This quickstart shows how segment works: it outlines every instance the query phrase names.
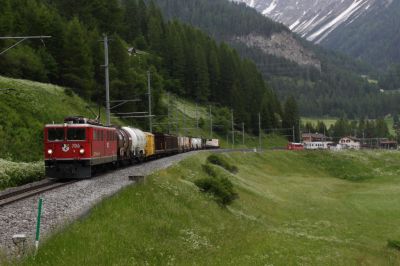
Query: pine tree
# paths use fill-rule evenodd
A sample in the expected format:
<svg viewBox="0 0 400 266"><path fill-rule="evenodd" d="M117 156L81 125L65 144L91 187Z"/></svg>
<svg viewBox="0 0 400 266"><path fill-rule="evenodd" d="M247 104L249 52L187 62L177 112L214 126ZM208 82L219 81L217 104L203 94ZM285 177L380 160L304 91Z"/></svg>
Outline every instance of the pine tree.
<svg viewBox="0 0 400 266"><path fill-rule="evenodd" d="M294 97L291 96L285 101L282 125L283 128L287 129L286 134L289 136L291 136L294 127L295 134L295 138L294 140L290 137L294 142L299 139L299 129L300 117L297 104L294 98Z"/></svg>
<svg viewBox="0 0 400 266"><path fill-rule="evenodd" d="M77 93L85 97L89 97L91 95L93 87L93 78L94 74L91 53L87 38L86 39L87 34L76 16L72 21L68 23L63 50L62 75L62 82L67 86L74 88Z"/></svg>

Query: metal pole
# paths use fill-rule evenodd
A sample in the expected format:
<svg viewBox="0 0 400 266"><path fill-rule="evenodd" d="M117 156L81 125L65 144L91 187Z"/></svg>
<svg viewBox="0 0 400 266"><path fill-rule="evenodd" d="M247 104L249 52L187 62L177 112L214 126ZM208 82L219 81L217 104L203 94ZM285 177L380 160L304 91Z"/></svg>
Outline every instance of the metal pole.
<svg viewBox="0 0 400 266"><path fill-rule="evenodd" d="M235 142L234 135L234 123L233 108L231 111L231 122L232 126L231 124L232 128L232 150L234 147Z"/></svg>
<svg viewBox="0 0 400 266"><path fill-rule="evenodd" d="M293 125L292 130L292 139L294 143L296 142L295 139L295 128Z"/></svg>
<svg viewBox="0 0 400 266"><path fill-rule="evenodd" d="M42 204L42 198L39 199L38 208L37 219L36 232L35 243L36 253L37 253L39 245L40 235L41 216Z"/></svg>
<svg viewBox="0 0 400 266"><path fill-rule="evenodd" d="M182 112L183 118L183 122L184 134L186 137L187 133L186 135L187 130L186 127L187 129L186 120L186 107L187 106L183 105L183 114Z"/></svg>
<svg viewBox="0 0 400 266"><path fill-rule="evenodd" d="M179 134L180 129L179 118L178 109L176 108L177 109L175 115L175 122L176 128L175 126L176 134ZM176 102L176 97L175 100Z"/></svg>
<svg viewBox="0 0 400 266"><path fill-rule="evenodd" d="M168 97L168 132L170 135L170 94L169 92L167 93Z"/></svg>
<svg viewBox="0 0 400 266"><path fill-rule="evenodd" d="M148 94L149 112L149 128L150 132L153 132L152 123L152 113L151 90L151 75L150 71L147 71L148 79Z"/></svg>
<svg viewBox="0 0 400 266"><path fill-rule="evenodd" d="M198 112L198 105L196 102L196 128L199 129L199 125Z"/></svg>
<svg viewBox="0 0 400 266"><path fill-rule="evenodd" d="M106 126L110 126L111 124L111 120L110 115L111 117L110 110L110 96L109 77L109 64L108 45L108 37L105 33L104 35L104 44L105 62L104 66L105 70L105 78L106 98Z"/></svg>
<svg viewBox="0 0 400 266"><path fill-rule="evenodd" d="M244 123L242 123L242 140L243 146L245 143L245 136Z"/></svg>
<svg viewBox="0 0 400 266"><path fill-rule="evenodd" d="M260 152L262 147L260 146L262 145L261 140L261 113L258 114L259 120L259 148Z"/></svg>
<svg viewBox="0 0 400 266"><path fill-rule="evenodd" d="M211 108L211 104L210 106L210 139L212 139L212 119Z"/></svg>
<svg viewBox="0 0 400 266"><path fill-rule="evenodd" d="M301 121L299 121L299 128L298 126L299 132L299 141L301 144L302 140L302 134L301 125Z"/></svg>

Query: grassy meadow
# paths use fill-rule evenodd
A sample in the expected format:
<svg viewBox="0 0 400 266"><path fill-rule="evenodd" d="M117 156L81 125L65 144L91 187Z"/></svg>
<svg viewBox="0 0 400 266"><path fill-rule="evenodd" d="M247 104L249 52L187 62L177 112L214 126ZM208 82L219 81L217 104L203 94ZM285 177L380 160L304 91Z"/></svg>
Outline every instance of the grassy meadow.
<svg viewBox="0 0 400 266"><path fill-rule="evenodd" d="M305 117L301 117L301 122L305 124L308 123L310 123L314 125L315 126L317 125L318 121L320 121L324 122L328 129L329 129L331 125L335 124L338 119L336 118L322 118L324 117L319 118Z"/></svg>
<svg viewBox="0 0 400 266"><path fill-rule="evenodd" d="M234 188L239 196L230 206L222 207L216 203L212 196L200 192L193 182L206 176L203 165L209 154L203 153L190 158L177 165L148 177L142 185L129 187L94 208L89 215L49 238L42 244L36 257L32 256L15 264L28 265L400 265L400 251L388 246L388 240L400 240L400 168L399 164L400 154L395 152L303 152L269 151L264 153L232 153L223 155L227 161L240 169L236 174L224 172L234 184Z"/></svg>

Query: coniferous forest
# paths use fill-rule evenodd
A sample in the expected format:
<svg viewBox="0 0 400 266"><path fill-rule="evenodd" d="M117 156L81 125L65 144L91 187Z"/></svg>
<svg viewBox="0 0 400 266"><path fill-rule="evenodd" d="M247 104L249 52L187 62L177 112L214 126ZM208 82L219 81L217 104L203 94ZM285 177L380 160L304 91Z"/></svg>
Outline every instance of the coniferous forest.
<svg viewBox="0 0 400 266"><path fill-rule="evenodd" d="M168 91L200 103L210 103L234 109L235 117L248 125L249 130L258 128L258 112L262 113L264 127L276 127L281 125L283 115L281 105L273 91L264 81L255 64L246 59L241 59L237 52L226 44L217 42L200 30L173 20L165 21L160 11L154 3L141 0L95 0L91 1L65 0L0 0L0 36L49 35L53 38L40 41L27 41L3 55L0 61L0 74L15 77L57 84L68 87L79 95L94 102L100 103L104 102L104 53L102 41L103 33L109 34L110 42L110 57L111 95L112 99L122 99L140 97L144 98L147 91L147 71L151 71L154 108L153 113L164 114L166 108L161 101L162 91ZM135 106L136 111L146 109L145 100ZM10 41L0 41L0 48L4 48L14 43Z"/></svg>

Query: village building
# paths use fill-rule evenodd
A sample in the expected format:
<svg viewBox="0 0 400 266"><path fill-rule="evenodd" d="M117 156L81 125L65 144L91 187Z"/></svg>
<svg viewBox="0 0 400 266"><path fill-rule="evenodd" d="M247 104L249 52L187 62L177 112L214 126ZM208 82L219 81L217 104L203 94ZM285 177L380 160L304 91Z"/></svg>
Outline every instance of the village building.
<svg viewBox="0 0 400 266"><path fill-rule="evenodd" d="M339 140L339 145L340 145L342 149L350 149L359 150L361 148L361 144L359 140L357 138L351 137L344 137Z"/></svg>
<svg viewBox="0 0 400 266"><path fill-rule="evenodd" d="M317 141L315 142L304 142L304 149L311 150L318 150L322 149L327 150L325 149L330 149L330 147L334 145L334 143L330 141Z"/></svg>
<svg viewBox="0 0 400 266"><path fill-rule="evenodd" d="M398 145L397 141L385 140L383 140L379 142L379 148L382 149L394 150L398 149Z"/></svg>
<svg viewBox="0 0 400 266"><path fill-rule="evenodd" d="M328 137L327 138L324 134L316 133L303 133L302 136L302 140L304 145L304 149L310 150L329 149L330 146L334 143L330 141L327 141Z"/></svg>
<svg viewBox="0 0 400 266"><path fill-rule="evenodd" d="M304 143L309 142L322 142L326 140L327 138L324 134L316 133L303 133L302 136L302 140Z"/></svg>

